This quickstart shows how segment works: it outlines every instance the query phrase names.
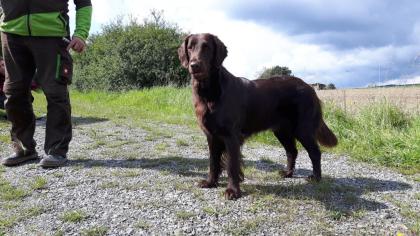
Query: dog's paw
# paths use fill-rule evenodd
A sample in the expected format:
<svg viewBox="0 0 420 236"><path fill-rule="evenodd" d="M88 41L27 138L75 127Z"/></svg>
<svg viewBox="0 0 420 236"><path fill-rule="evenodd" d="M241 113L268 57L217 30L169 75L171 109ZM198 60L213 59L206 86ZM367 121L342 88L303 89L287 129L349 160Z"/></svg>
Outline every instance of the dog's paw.
<svg viewBox="0 0 420 236"><path fill-rule="evenodd" d="M216 188L218 186L217 182L211 182L207 180L202 180L198 182L198 186L201 188Z"/></svg>
<svg viewBox="0 0 420 236"><path fill-rule="evenodd" d="M292 178L294 173L294 171L292 171L280 170L280 175L284 178Z"/></svg>
<svg viewBox="0 0 420 236"><path fill-rule="evenodd" d="M321 176L310 175L309 177L308 175L307 179L306 177L307 181L312 182L320 182L321 180Z"/></svg>
<svg viewBox="0 0 420 236"><path fill-rule="evenodd" d="M231 188L227 188L224 193L225 199L229 200L233 200L237 199L241 197L241 192L238 188L238 190L235 190Z"/></svg>

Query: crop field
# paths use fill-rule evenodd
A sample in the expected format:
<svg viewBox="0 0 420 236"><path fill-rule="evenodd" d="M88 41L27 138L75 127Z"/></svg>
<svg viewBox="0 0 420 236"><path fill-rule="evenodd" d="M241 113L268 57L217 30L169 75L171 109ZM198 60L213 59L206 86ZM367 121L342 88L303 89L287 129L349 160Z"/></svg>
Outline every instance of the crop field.
<svg viewBox="0 0 420 236"><path fill-rule="evenodd" d="M390 103L398 107L406 113L413 114L420 114L420 87L393 87L391 88L377 88L355 89L331 90L318 90L317 93L321 100L325 103L331 103L340 108L347 113L356 113L366 106L366 105L384 102Z"/></svg>

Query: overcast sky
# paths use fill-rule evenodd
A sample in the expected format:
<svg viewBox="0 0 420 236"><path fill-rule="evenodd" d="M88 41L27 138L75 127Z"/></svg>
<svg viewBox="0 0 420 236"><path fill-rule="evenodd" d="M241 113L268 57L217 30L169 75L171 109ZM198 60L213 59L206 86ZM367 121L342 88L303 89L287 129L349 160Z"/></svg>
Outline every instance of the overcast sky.
<svg viewBox="0 0 420 236"><path fill-rule="evenodd" d="M147 17L152 9L163 10L165 18L169 21L175 23L185 31L193 33L207 32L215 34L226 44L229 54L224 64L226 68L236 75L254 79L263 68L277 65L289 67L295 75L309 82L333 83L340 87L362 87L369 84L390 81L397 83L405 82L420 83L420 0L354 0L348 1L326 0L168 0L94 0L93 31L100 32L100 26L121 15L130 14L140 19Z"/></svg>

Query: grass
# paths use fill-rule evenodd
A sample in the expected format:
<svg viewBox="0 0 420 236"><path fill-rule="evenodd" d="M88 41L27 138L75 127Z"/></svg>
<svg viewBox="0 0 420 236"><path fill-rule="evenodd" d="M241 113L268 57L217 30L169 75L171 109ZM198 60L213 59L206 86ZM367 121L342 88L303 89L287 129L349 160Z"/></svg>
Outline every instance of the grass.
<svg viewBox="0 0 420 236"><path fill-rule="evenodd" d="M67 211L62 214L61 218L64 222L68 222L77 223L82 221L86 219L87 218L87 214L84 212L80 210L75 210L73 211Z"/></svg>
<svg viewBox="0 0 420 236"><path fill-rule="evenodd" d="M33 181L32 181L30 185L32 189L37 190L45 189L48 182L47 181L45 178L38 176L36 177L35 177Z"/></svg>
<svg viewBox="0 0 420 236"><path fill-rule="evenodd" d="M176 216L177 218L182 220L186 220L195 216L195 214L191 212L182 210L183 211L180 211L176 212Z"/></svg>
<svg viewBox="0 0 420 236"><path fill-rule="evenodd" d="M204 212L209 215L214 216L218 216L219 213L217 209L211 206L207 206L202 208L203 212Z"/></svg>
<svg viewBox="0 0 420 236"><path fill-rule="evenodd" d="M177 146L184 147L190 146L189 145L188 141L187 141L183 139L177 139L176 142Z"/></svg>
<svg viewBox="0 0 420 236"><path fill-rule="evenodd" d="M327 151L350 155L355 159L394 168L405 174L420 173L420 116L415 114L410 115L390 103L380 102L358 108L360 112L350 114L330 104L326 104L324 108L324 115L326 122L338 137L339 145L335 148ZM80 117L87 121L94 121L100 119L108 119L120 123L144 128L145 121L161 122L170 124L183 125L193 129L198 129L192 106L190 88L157 87L149 89L119 93L102 92L96 91L85 93L75 91L71 92L73 111L73 116ZM270 131L254 136L251 141L273 145L280 145ZM34 109L38 115L45 113L45 97L41 94L35 93ZM162 152L168 148L163 145L157 145L156 150ZM187 144L181 140L177 140L177 146L183 146ZM0 120L0 127L7 127L6 123ZM3 139L1 135L7 135L0 132L0 139ZM152 134L161 138L161 134ZM95 145L105 145L99 142ZM151 137L155 141L158 137ZM4 136L5 141L8 136Z"/></svg>
<svg viewBox="0 0 420 236"><path fill-rule="evenodd" d="M226 233L233 235L252 235L252 233L256 231L262 224L266 220L261 217L255 217L257 218L242 221L237 224L239 225L234 225L229 226L225 229Z"/></svg>
<svg viewBox="0 0 420 236"><path fill-rule="evenodd" d="M30 218L36 217L42 214L47 210L40 206L33 206L33 207L22 209L16 211L12 214L1 211L0 212L0 235L3 235L1 230L5 230L12 227L19 222L22 221L26 220Z"/></svg>
<svg viewBox="0 0 420 236"><path fill-rule="evenodd" d="M98 187L101 189L107 189L116 188L120 186L118 182L105 182L101 184Z"/></svg>
<svg viewBox="0 0 420 236"><path fill-rule="evenodd" d="M146 230L151 228L151 224L148 222L143 220L139 220L135 225L135 227L139 229Z"/></svg>
<svg viewBox="0 0 420 236"><path fill-rule="evenodd" d="M396 206L399 208L399 213L411 222L407 224L409 229L413 234L414 235L419 235L420 233L420 213L414 210L413 211L413 206L403 202L396 200L392 195L388 195L384 197L386 200L391 202Z"/></svg>
<svg viewBox="0 0 420 236"><path fill-rule="evenodd" d="M359 160L380 165L394 168L405 174L411 174L420 173L420 116L413 115L409 115L390 103L381 102L376 104L367 106L361 109L359 113L351 116L345 113L341 110L327 105L325 111L325 116L327 121L338 137L340 143L334 151L340 153L348 154L352 157Z"/></svg>
<svg viewBox="0 0 420 236"><path fill-rule="evenodd" d="M108 228L103 226L99 226L95 227L87 229L81 231L81 235L86 236L102 236L107 234Z"/></svg>
<svg viewBox="0 0 420 236"><path fill-rule="evenodd" d="M17 201L21 199L22 199L28 195L27 191L24 190L24 189L11 185L11 183L7 181L0 175L0 201Z"/></svg>

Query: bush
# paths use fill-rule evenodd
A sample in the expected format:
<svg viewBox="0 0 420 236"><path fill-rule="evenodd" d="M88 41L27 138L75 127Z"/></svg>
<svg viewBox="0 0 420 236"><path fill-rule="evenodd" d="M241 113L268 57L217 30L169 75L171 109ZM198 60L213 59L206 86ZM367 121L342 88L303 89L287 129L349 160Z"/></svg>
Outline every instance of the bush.
<svg viewBox="0 0 420 236"><path fill-rule="evenodd" d="M263 70L257 78L258 79L268 79L275 76L289 76L293 73L292 72L288 67L275 66L273 67L267 68L263 69Z"/></svg>
<svg viewBox="0 0 420 236"><path fill-rule="evenodd" d="M75 66L75 70L73 86L77 89L82 91L95 89L113 91L136 89L147 87L166 85L170 85L182 86L189 82L187 71L182 68L178 59L177 50L183 39L185 34L179 28L164 21L160 12L153 11L151 20L146 20L142 23L138 23L137 19L131 19L128 24L123 24L122 20L116 20L102 27L102 32L89 38L87 52L74 56Z"/></svg>

